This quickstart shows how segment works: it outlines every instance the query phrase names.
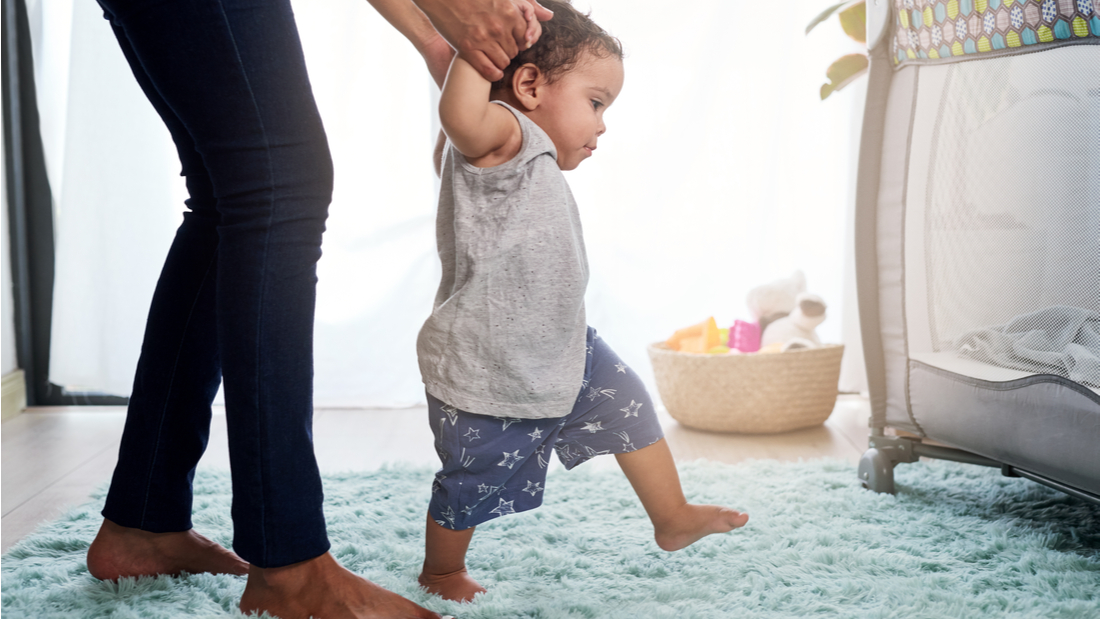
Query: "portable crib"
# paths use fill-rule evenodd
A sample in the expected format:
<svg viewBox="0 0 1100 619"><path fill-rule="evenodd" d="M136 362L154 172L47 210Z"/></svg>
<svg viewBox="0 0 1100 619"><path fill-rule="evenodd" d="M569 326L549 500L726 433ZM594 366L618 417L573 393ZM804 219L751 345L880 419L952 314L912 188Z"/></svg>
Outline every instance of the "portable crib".
<svg viewBox="0 0 1100 619"><path fill-rule="evenodd" d="M925 456L1000 467L1005 475L1025 477L1100 504L1100 188L1100 0L867 0L871 64L859 162L856 216L857 288L872 411L870 445L857 470L863 485L878 492L894 492L893 466Z"/></svg>

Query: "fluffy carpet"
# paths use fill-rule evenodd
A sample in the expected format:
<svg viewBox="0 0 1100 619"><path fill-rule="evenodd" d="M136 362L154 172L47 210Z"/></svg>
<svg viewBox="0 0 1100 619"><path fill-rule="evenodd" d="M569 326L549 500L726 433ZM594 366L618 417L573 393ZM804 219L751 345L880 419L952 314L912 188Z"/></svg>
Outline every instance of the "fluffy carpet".
<svg viewBox="0 0 1100 619"><path fill-rule="evenodd" d="M1004 478L992 469L946 463L900 465L897 470L898 496L879 495L861 489L850 464L827 461L792 463L757 461L734 466L705 463L683 464L680 472L690 501L733 505L752 514L748 526L733 533L709 537L682 551L667 554L653 543L649 522L622 474L612 468L551 472L543 508L484 524L476 533L467 564L471 572L490 592L466 606L447 602L418 590L415 580L422 560L423 522L433 472L396 466L373 472L326 476L326 507L334 554L349 568L430 608L465 619L514 618L773 618L810 617L931 618L1021 617L1081 619L1100 616L1100 509L1025 480ZM233 617L244 578L204 575L123 580L118 584L98 582L85 571L84 554L98 526L101 497L44 526L12 549L2 560L2 609L5 619L56 617L121 618ZM201 474L196 478L195 527L223 544L230 543L229 484L226 474Z"/></svg>

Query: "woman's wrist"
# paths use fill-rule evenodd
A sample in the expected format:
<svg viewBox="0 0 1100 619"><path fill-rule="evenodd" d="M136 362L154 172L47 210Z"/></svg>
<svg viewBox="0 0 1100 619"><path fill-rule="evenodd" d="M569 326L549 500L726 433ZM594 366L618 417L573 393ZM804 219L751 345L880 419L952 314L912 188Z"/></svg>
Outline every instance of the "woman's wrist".
<svg viewBox="0 0 1100 619"><path fill-rule="evenodd" d="M434 40L440 36L425 13L411 0L368 0L379 13L384 18L408 40L421 55L434 44Z"/></svg>
<svg viewBox="0 0 1100 619"><path fill-rule="evenodd" d="M437 85L442 88L451 62L455 54L454 50L441 35L433 29L432 36L426 37L416 47L424 60L431 76Z"/></svg>
<svg viewBox="0 0 1100 619"><path fill-rule="evenodd" d="M450 46L436 30L431 27L429 22L427 30L419 31L410 39L418 53L425 55L438 48L440 44Z"/></svg>

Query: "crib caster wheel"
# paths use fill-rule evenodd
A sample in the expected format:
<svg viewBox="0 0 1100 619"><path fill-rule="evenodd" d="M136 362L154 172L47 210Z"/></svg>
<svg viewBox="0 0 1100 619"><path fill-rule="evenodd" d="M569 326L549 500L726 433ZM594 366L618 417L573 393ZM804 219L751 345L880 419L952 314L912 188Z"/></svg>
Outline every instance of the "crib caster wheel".
<svg viewBox="0 0 1100 619"><path fill-rule="evenodd" d="M858 475L860 482L865 488L876 492L895 494L893 471L894 464L878 449L870 448L862 456L858 466Z"/></svg>

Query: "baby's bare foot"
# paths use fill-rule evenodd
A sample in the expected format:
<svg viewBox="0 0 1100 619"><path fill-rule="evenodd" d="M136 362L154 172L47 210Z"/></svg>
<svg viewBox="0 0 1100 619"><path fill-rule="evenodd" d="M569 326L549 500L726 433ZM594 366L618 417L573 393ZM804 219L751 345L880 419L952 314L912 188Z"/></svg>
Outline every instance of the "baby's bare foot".
<svg viewBox="0 0 1100 619"><path fill-rule="evenodd" d="M667 551L675 551L686 547L710 534L727 532L746 525L749 515L722 506L685 504L668 523L655 528L655 538L658 546Z"/></svg>
<svg viewBox="0 0 1100 619"><path fill-rule="evenodd" d="M428 592L442 597L449 600L463 602L471 602L477 593L483 593L488 591L467 574L467 570L464 568L455 572L444 574L429 574L423 571L417 580Z"/></svg>

